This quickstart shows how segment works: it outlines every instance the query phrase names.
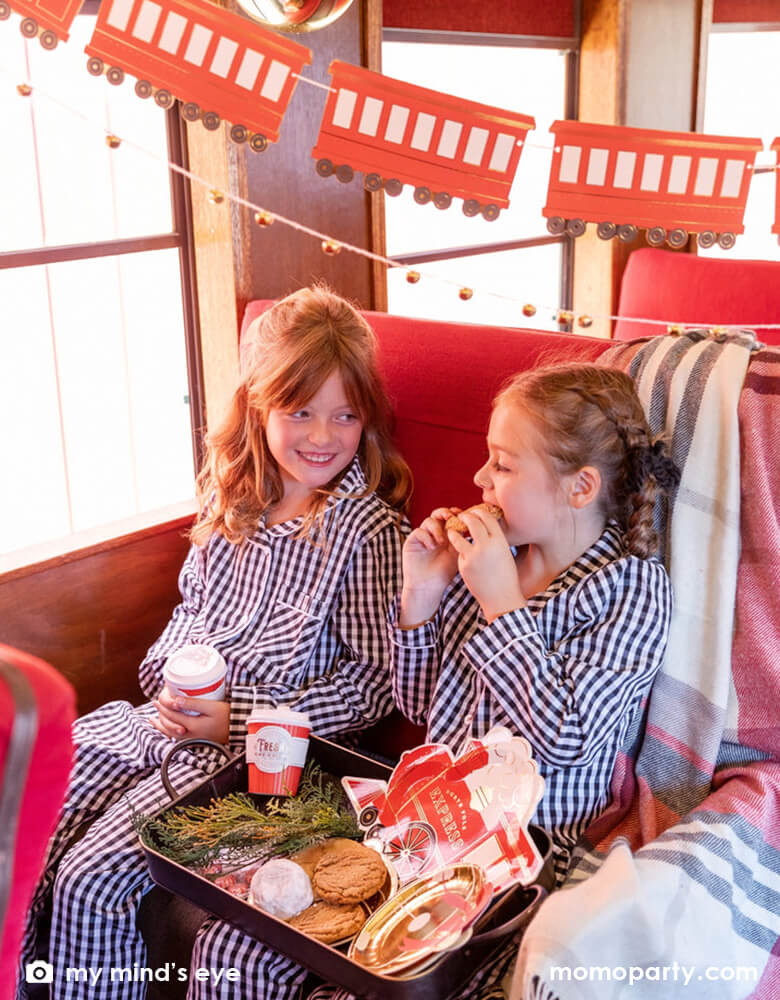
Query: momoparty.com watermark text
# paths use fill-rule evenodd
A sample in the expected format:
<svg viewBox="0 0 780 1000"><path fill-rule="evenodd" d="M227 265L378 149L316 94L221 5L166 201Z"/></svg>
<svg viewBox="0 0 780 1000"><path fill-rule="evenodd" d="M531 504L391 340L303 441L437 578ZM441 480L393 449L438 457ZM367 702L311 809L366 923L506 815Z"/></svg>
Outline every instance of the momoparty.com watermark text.
<svg viewBox="0 0 780 1000"><path fill-rule="evenodd" d="M684 965L676 961L668 965L624 966L552 966L550 970L550 982L584 982L626 982L630 986L642 982L679 983L686 987L693 981L718 982L757 982L759 978L759 969L751 966L707 966L703 968L696 965Z"/></svg>

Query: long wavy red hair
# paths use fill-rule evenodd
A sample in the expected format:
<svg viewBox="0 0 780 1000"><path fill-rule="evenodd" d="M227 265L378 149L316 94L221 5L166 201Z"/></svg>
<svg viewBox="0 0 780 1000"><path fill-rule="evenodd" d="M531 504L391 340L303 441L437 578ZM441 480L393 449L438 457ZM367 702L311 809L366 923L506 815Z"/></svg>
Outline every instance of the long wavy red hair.
<svg viewBox="0 0 780 1000"><path fill-rule="evenodd" d="M253 533L262 514L284 497L280 471L268 448L264 426L270 409L294 410L307 404L334 370L340 371L349 404L360 417L364 427L357 453L367 482L367 492L375 491L396 510L404 510L411 492L411 472L391 441L391 408L376 365L376 337L368 324L352 305L322 284L297 291L278 302L250 325L242 345L241 379L222 424L207 436L205 461L196 482L201 515L190 535L195 544L204 544L215 531L234 543ZM329 496L338 490L339 475L316 492L303 524L306 531L314 523Z"/></svg>

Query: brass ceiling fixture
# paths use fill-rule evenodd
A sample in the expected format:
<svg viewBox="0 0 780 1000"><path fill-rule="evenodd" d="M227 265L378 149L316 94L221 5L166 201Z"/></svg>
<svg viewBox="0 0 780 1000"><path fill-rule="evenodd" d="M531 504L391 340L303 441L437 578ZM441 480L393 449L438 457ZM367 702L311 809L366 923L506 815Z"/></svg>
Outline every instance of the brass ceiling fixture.
<svg viewBox="0 0 780 1000"><path fill-rule="evenodd" d="M280 31L301 33L313 31L326 27L336 21L351 5L354 0L235 0L245 14L253 20L269 28Z"/></svg>

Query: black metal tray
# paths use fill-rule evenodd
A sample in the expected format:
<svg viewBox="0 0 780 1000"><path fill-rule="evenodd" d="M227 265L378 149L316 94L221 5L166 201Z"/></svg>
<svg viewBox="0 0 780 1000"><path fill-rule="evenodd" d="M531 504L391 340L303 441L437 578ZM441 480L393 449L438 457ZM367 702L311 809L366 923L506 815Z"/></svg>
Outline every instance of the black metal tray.
<svg viewBox="0 0 780 1000"><path fill-rule="evenodd" d="M486 958L513 937L519 939L543 899L554 886L550 839L543 830L532 826L530 832L545 862L535 883L529 887L515 886L494 901L480 920L471 939L460 949L444 954L438 963L416 976L406 979L377 975L347 957L345 950L317 942L284 922L256 908L161 854L146 844L142 845L152 876L159 885L240 928L249 935L293 959L327 981L338 984L357 996L379 1000L441 1000L456 993ZM348 775L388 779L393 769L372 759L317 737L311 737L308 759L316 761L324 771L339 776ZM242 753L232 759L197 787L154 814L155 818L176 807L207 804L212 798L247 789L247 766Z"/></svg>

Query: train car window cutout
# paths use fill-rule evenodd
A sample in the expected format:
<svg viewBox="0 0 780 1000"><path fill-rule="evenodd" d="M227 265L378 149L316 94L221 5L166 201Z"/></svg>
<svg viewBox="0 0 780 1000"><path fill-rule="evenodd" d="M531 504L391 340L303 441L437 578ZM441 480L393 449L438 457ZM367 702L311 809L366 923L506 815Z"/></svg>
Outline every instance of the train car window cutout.
<svg viewBox="0 0 780 1000"><path fill-rule="evenodd" d="M364 103L358 127L360 133L372 136L376 135L384 103L376 98L366 97Z"/></svg>
<svg viewBox="0 0 780 1000"><path fill-rule="evenodd" d="M230 39L222 37L220 39L209 70L216 75L227 79L235 54L238 49L238 43Z"/></svg>
<svg viewBox="0 0 780 1000"><path fill-rule="evenodd" d="M289 67L274 59L267 73L266 78L259 94L264 98L271 101L278 101L289 73Z"/></svg>
<svg viewBox="0 0 780 1000"><path fill-rule="evenodd" d="M194 65L201 66L205 57L213 32L201 25L195 25L192 32L189 43L185 52L184 59Z"/></svg>
<svg viewBox="0 0 780 1000"><path fill-rule="evenodd" d="M695 196L707 197L711 196L713 192L718 165L718 159L710 157L701 157L699 161L694 191Z"/></svg>
<svg viewBox="0 0 780 1000"><path fill-rule="evenodd" d="M744 170L744 162L740 160L735 160L731 159L726 161L723 180L721 190L721 197L739 197Z"/></svg>
<svg viewBox="0 0 780 1000"><path fill-rule="evenodd" d="M687 188L692 160L692 156L676 155L672 158L667 188L669 193L676 194L684 194Z"/></svg>
<svg viewBox="0 0 780 1000"><path fill-rule="evenodd" d="M252 90L256 81L265 56L248 48L244 53L239 70L236 76L236 84L247 90Z"/></svg>
<svg viewBox="0 0 780 1000"><path fill-rule="evenodd" d="M332 120L334 125L341 128L349 129L357 99L357 92L346 89L341 89L338 94L336 105Z"/></svg>
<svg viewBox="0 0 780 1000"><path fill-rule="evenodd" d="M605 182L609 153L607 149L599 148L595 148L590 151L586 179L586 183L592 185L603 186Z"/></svg>
<svg viewBox="0 0 780 1000"><path fill-rule="evenodd" d="M425 151L429 148L436 120L435 116L419 111L416 121L410 145L411 147L420 151Z"/></svg>
<svg viewBox="0 0 780 1000"><path fill-rule="evenodd" d="M624 189L631 189L634 182L634 176L637 159L637 153L629 151L618 151L616 160L615 172L613 182L613 187Z"/></svg>
<svg viewBox="0 0 780 1000"><path fill-rule="evenodd" d="M515 143L515 137L501 132L497 137L488 167L488 169L502 173L507 169Z"/></svg>
<svg viewBox="0 0 780 1000"><path fill-rule="evenodd" d="M409 108L394 104L391 109L384 137L386 141L398 144L402 144L410 114Z"/></svg>
<svg viewBox="0 0 780 1000"><path fill-rule="evenodd" d="M559 176L559 180L564 183L576 183L578 177L581 154L580 147L565 145L562 149Z"/></svg>
<svg viewBox="0 0 780 1000"><path fill-rule="evenodd" d="M489 132L485 129L473 125L470 132L463 158L464 162L477 166L481 164L482 159L487 143Z"/></svg>
<svg viewBox="0 0 780 1000"><path fill-rule="evenodd" d="M660 185L660 180L663 167L663 155L649 153L645 155L640 186L641 190L658 192Z"/></svg>
<svg viewBox="0 0 780 1000"><path fill-rule="evenodd" d="M114 0L107 21L110 26L115 28L120 31L125 31L129 20L133 5L133 0Z"/></svg>
<svg viewBox="0 0 780 1000"><path fill-rule="evenodd" d="M180 44L187 24L187 19L172 10L168 15L158 45L162 50L174 55L177 53Z"/></svg>
<svg viewBox="0 0 780 1000"><path fill-rule="evenodd" d="M150 42L158 23L162 10L160 4L152 2L152 0L144 0L139 10L132 33L133 36L146 43Z"/></svg>
<svg viewBox="0 0 780 1000"><path fill-rule="evenodd" d="M445 120L436 152L440 156L451 159L455 157L463 128L462 123L451 120Z"/></svg>

